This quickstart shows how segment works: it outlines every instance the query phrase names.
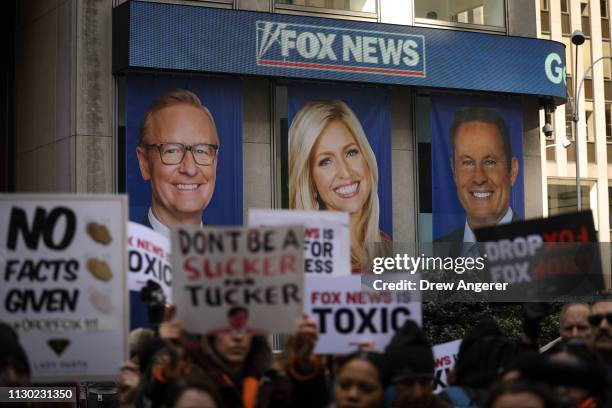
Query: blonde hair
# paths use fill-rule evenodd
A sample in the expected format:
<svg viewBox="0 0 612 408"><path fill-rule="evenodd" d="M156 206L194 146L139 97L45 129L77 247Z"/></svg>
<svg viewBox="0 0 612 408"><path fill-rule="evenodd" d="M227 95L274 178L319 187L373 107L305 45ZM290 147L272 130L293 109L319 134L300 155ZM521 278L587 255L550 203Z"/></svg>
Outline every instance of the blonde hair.
<svg viewBox="0 0 612 408"><path fill-rule="evenodd" d="M313 210L318 210L322 209L317 197L316 187L311 175L311 156L312 150L318 138L329 123L335 120L340 120L345 124L357 143L369 168L371 189L360 218L357 223L358 240L362 242L382 242L379 227L378 174L377 161L360 123L354 112L343 102L339 100L317 100L308 102L298 112L292 122L289 132L289 207L294 209ZM364 247L364 253L358 255L351 250L352 264L366 265L368 252Z"/></svg>
<svg viewBox="0 0 612 408"><path fill-rule="evenodd" d="M153 114L164 108L179 105L186 105L195 107L201 109L206 116L210 119L215 135L217 135L217 141L219 138L215 122L213 117L209 110L203 105L197 95L190 91L189 90L177 88L170 91L160 96L149 106L142 119L139 126L138 146L144 146L146 137L150 131L151 123Z"/></svg>

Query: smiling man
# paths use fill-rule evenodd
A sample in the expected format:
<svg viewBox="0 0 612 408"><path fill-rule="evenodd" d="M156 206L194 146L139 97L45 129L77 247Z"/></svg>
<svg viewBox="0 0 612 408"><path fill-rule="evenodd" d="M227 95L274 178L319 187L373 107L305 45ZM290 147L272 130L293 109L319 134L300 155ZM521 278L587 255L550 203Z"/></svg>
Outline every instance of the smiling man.
<svg viewBox="0 0 612 408"><path fill-rule="evenodd" d="M214 120L208 109L202 105L198 97L190 91L178 89L162 95L151 105L145 114L140 125L139 142L136 150L143 179L151 181L152 193L151 207L142 223L169 237L169 226L177 223L198 225L202 223L202 213L211 200L215 185L219 140Z"/></svg>
<svg viewBox="0 0 612 408"><path fill-rule="evenodd" d="M476 243L474 230L478 228L508 223L517 219L515 214L509 205L511 188L517 179L519 168L518 158L512 156L508 127L502 117L492 109L476 107L470 107L456 112L450 129L451 157L451 168L457 191L457 196L466 213L466 221L464 226L439 239L438 241L458 243ZM451 248L450 255L455 256L465 255L473 245L456 245Z"/></svg>

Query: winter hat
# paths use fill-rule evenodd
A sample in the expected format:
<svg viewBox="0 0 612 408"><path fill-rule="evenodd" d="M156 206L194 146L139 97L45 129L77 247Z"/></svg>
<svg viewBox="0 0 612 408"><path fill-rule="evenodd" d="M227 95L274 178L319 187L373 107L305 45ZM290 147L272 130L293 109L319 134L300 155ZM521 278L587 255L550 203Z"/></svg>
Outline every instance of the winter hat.
<svg viewBox="0 0 612 408"><path fill-rule="evenodd" d="M388 364L392 381L395 382L417 377L421 377L426 376L433 377L434 369L434 359L432 349L430 343L424 334L414 321L408 320L401 329L396 332L385 350L384 354Z"/></svg>

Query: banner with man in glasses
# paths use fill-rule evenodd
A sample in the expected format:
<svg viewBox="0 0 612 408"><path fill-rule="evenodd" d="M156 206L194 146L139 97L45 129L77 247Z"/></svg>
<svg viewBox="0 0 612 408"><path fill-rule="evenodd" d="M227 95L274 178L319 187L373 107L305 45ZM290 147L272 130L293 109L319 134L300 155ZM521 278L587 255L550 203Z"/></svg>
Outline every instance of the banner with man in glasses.
<svg viewBox="0 0 612 408"><path fill-rule="evenodd" d="M242 223L242 98L241 81L231 78L190 77L144 74L129 74L126 80L125 104L126 120L126 190L130 195L130 219L148 226L169 237L169 227L174 224L196 224L233 225Z"/></svg>
<svg viewBox="0 0 612 408"><path fill-rule="evenodd" d="M125 189L129 194L130 220L147 226L169 238L171 226L176 224L207 225L234 225L242 223L242 86L240 80L231 78L210 78L203 76L179 76L144 74L129 74L126 79L124 104L125 112ZM146 326L148 318L144 312L140 319L132 313L131 327ZM130 295L132 305L139 303L140 293L132 291Z"/></svg>

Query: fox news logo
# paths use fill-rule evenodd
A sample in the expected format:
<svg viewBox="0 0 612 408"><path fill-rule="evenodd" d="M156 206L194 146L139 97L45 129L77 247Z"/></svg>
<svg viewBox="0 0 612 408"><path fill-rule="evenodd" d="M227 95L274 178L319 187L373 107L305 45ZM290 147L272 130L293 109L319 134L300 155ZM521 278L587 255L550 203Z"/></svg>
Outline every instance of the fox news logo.
<svg viewBox="0 0 612 408"><path fill-rule="evenodd" d="M402 76L425 77L425 41L423 36L417 35L348 29L262 21L256 21L256 59L257 65L280 67L294 69L309 69Z"/></svg>

